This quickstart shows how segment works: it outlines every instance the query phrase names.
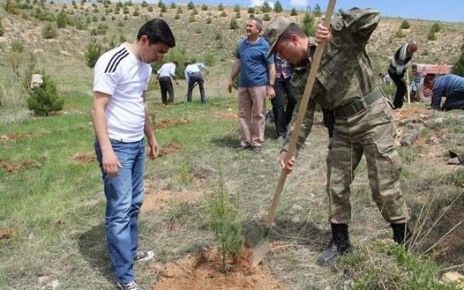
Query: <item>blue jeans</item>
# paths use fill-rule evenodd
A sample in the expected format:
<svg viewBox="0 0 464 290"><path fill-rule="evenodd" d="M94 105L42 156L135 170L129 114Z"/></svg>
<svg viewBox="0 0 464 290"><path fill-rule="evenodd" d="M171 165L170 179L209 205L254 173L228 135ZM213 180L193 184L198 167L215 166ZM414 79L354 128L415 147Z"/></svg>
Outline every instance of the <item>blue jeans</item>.
<svg viewBox="0 0 464 290"><path fill-rule="evenodd" d="M118 176L114 177L110 177L103 171L102 164L102 152L98 141L95 142L95 150L100 167L102 170L102 178L104 182L104 190L107 201L106 212L106 232L109 251L109 255L113 268L114 274L118 282L125 284L129 283L135 280L135 275L133 269L133 260L138 244L138 216L143 200L144 185L143 180L145 165L145 143L143 138L141 141L127 143L111 140L112 147L122 166L118 172Z"/></svg>

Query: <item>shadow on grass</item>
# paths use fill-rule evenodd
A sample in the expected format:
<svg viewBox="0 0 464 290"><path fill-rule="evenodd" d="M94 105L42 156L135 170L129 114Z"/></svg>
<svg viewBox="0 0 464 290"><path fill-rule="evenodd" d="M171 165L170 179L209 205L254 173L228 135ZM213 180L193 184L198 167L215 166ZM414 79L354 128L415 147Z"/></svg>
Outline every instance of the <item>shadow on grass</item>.
<svg viewBox="0 0 464 290"><path fill-rule="evenodd" d="M105 224L103 223L92 227L92 228L78 236L78 240L79 250L82 256L89 264L93 268L110 282L114 284L114 278L108 254L105 230Z"/></svg>
<svg viewBox="0 0 464 290"><path fill-rule="evenodd" d="M240 146L240 137L239 133L235 136L230 134L222 136L218 138L214 138L212 139L212 143L219 147L229 148L234 149Z"/></svg>
<svg viewBox="0 0 464 290"><path fill-rule="evenodd" d="M274 224L269 235L270 242L295 242L300 245L305 245L315 251L321 251L325 249L331 239L330 226L325 230L321 229L313 223L299 222L295 222L285 219L277 219ZM243 230L247 246L254 247L261 242L264 236L265 228L264 222L252 221L243 223Z"/></svg>

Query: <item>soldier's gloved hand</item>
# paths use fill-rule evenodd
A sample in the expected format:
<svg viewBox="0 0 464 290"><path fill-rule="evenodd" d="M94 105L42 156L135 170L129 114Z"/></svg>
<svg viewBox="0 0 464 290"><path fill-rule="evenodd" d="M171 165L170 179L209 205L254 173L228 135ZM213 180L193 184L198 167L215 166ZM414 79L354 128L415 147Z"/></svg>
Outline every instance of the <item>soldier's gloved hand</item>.
<svg viewBox="0 0 464 290"><path fill-rule="evenodd" d="M291 173L293 171L293 167L295 163L295 158L293 155L289 160L287 157L288 154L287 151L282 151L280 155L280 162L281 168L287 170L287 173Z"/></svg>

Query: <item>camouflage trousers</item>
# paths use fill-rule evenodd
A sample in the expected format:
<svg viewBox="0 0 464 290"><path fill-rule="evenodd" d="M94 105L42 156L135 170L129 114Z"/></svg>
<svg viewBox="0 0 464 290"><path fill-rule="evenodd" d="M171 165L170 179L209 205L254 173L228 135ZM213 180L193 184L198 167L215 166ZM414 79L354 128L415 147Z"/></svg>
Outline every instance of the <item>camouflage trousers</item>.
<svg viewBox="0 0 464 290"><path fill-rule="evenodd" d="M372 197L385 220L391 223L405 223L409 218L406 204L400 188L401 159L395 147L394 139L395 125L392 110L386 98L381 98L372 104L364 111L349 117L336 117L334 135L330 143L327 161L327 192L329 197L330 223L349 223L351 218L351 210L350 199L351 191L350 187L354 177L354 172L364 153L367 163L369 183L372 193Z"/></svg>

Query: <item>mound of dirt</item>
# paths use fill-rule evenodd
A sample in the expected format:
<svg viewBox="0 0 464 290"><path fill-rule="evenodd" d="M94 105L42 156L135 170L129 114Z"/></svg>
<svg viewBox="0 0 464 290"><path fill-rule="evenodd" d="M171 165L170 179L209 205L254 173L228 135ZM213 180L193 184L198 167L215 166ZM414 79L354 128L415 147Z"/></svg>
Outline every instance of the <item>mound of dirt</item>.
<svg viewBox="0 0 464 290"><path fill-rule="evenodd" d="M251 267L249 261L251 254L251 250L246 250L242 256L236 260L232 269L226 273L221 272L221 267L222 263L216 248L202 251L175 263L161 264L155 265L155 270L158 274L158 283L150 289L155 290L216 290L220 289L235 290L247 289L260 290L268 290L283 289L269 271L261 267Z"/></svg>
<svg viewBox="0 0 464 290"><path fill-rule="evenodd" d="M179 118L181 119L174 120L168 119L157 121L154 125L155 129L161 129L175 126L188 124L189 122L190 121L184 118Z"/></svg>
<svg viewBox="0 0 464 290"><path fill-rule="evenodd" d="M34 166L35 164L35 162L31 160L18 161L4 160L0 160L0 164L2 169L8 172L16 172L22 169L26 168L30 168Z"/></svg>
<svg viewBox="0 0 464 290"><path fill-rule="evenodd" d="M71 160L76 163L83 164L91 164L95 162L96 161L96 157L94 152L86 152L84 153L77 153L70 157Z"/></svg>
<svg viewBox="0 0 464 290"><path fill-rule="evenodd" d="M168 145L161 149L159 155L160 157L163 156L169 155L177 151L179 151L183 149L183 147L182 145L177 143L172 142L168 144Z"/></svg>

